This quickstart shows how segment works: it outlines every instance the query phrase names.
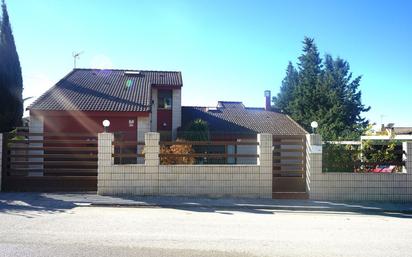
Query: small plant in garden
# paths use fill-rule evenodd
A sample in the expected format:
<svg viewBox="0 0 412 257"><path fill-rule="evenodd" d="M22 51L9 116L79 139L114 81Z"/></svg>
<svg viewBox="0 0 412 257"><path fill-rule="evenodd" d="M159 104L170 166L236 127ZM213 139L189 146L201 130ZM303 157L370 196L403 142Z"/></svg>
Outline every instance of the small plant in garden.
<svg viewBox="0 0 412 257"><path fill-rule="evenodd" d="M26 140L26 137L24 136L18 135L17 132L18 132L17 129L15 129L10 132L9 133L8 135L10 140L18 141L16 140L21 141ZM8 143L8 147L10 147L15 143L10 142Z"/></svg>
<svg viewBox="0 0 412 257"><path fill-rule="evenodd" d="M186 140L191 141L208 141L210 138L209 127L207 122L201 119L197 119L193 121L180 133L181 135L180 137Z"/></svg>
<svg viewBox="0 0 412 257"><path fill-rule="evenodd" d="M369 162L392 162L396 160L398 158L396 150L396 146L400 144L396 140L392 140L385 144L385 142L373 142L370 140L368 140L363 143L363 146L362 153L365 159Z"/></svg>

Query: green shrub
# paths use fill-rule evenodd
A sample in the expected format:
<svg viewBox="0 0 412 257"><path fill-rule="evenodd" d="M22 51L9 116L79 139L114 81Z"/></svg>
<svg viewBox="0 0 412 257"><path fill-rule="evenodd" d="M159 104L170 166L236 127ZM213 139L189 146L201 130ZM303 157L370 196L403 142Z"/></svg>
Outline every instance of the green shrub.
<svg viewBox="0 0 412 257"><path fill-rule="evenodd" d="M323 172L354 172L356 168L356 164L360 159L360 151L358 145L350 145L336 144L326 143L323 147Z"/></svg>

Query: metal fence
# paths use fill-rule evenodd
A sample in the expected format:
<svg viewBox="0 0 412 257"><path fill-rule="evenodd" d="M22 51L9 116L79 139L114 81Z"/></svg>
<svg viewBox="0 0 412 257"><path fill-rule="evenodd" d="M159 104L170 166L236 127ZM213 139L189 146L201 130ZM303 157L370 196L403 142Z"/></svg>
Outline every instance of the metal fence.
<svg viewBox="0 0 412 257"><path fill-rule="evenodd" d="M322 166L323 172L363 172L386 173L401 172L406 164L402 159L403 152L400 144L392 146L388 144L376 144L366 146L361 144L342 144L334 142L334 143L323 143L322 160Z"/></svg>
<svg viewBox="0 0 412 257"><path fill-rule="evenodd" d="M30 133L25 129L19 129L10 133L4 133L3 140L3 161L2 165L3 177L3 189L10 191L95 191L97 187L97 135L93 134L67 133Z"/></svg>
<svg viewBox="0 0 412 257"><path fill-rule="evenodd" d="M160 151L159 156L161 165L186 164L190 165L221 164L256 164L258 155L257 152L257 148L258 142L246 140L230 141L187 141L180 140L176 141L160 141Z"/></svg>

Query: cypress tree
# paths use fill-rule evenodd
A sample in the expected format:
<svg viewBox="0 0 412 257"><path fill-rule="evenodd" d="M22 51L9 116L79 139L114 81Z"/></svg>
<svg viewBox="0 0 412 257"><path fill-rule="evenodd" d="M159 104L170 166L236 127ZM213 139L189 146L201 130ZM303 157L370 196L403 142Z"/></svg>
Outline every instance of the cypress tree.
<svg viewBox="0 0 412 257"><path fill-rule="evenodd" d="M0 103L1 101L0 110L0 132L9 131L14 127L20 125L23 113L23 102L22 97L23 85L21 69L20 63L14 40L6 5L4 0L2 0L2 17L0 29Z"/></svg>

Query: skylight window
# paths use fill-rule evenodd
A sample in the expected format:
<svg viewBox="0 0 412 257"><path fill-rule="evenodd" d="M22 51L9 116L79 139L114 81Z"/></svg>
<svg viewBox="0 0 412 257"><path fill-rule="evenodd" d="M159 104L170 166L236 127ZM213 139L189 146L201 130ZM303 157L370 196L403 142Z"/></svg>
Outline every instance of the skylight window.
<svg viewBox="0 0 412 257"><path fill-rule="evenodd" d="M139 71L124 71L124 75L127 76L139 76L143 74Z"/></svg>

